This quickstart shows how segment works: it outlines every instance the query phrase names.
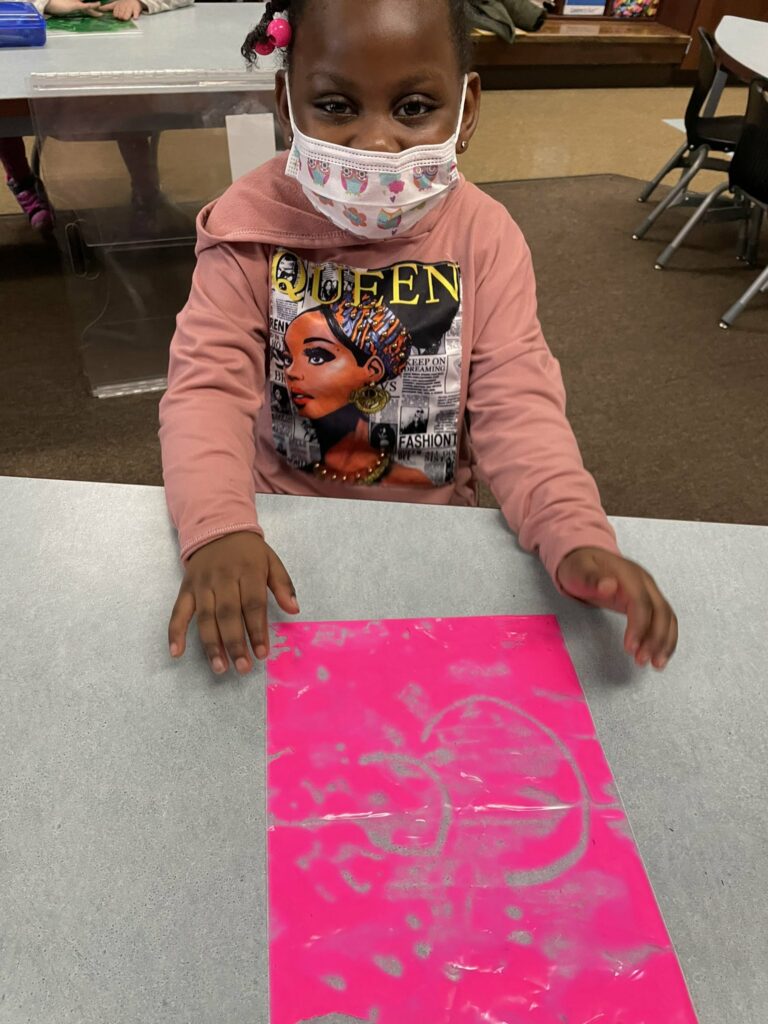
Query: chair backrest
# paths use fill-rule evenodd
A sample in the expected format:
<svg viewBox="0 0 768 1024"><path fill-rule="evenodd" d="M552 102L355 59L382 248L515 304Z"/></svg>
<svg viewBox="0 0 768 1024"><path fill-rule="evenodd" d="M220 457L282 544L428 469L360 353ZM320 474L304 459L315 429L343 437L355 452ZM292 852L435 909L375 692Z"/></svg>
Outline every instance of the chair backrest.
<svg viewBox="0 0 768 1024"><path fill-rule="evenodd" d="M751 83L744 127L730 164L729 177L731 188L737 188L761 204L768 206L768 82L758 79Z"/></svg>
<svg viewBox="0 0 768 1024"><path fill-rule="evenodd" d="M712 87L718 68L718 63L715 56L715 43L713 38L704 28L699 27L698 32L700 39L700 55L697 73L697 79L688 102L685 114L685 125L690 148L695 148L701 144L698 123L702 108Z"/></svg>

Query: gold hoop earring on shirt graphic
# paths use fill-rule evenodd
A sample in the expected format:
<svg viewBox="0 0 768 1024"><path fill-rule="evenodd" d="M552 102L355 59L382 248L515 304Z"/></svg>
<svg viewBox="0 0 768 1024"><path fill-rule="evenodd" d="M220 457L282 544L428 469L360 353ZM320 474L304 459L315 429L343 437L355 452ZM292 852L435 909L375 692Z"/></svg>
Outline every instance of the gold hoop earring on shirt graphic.
<svg viewBox="0 0 768 1024"><path fill-rule="evenodd" d="M360 413L369 416L382 411L390 401L390 396L384 388L378 385L370 384L353 391L350 396L350 401Z"/></svg>

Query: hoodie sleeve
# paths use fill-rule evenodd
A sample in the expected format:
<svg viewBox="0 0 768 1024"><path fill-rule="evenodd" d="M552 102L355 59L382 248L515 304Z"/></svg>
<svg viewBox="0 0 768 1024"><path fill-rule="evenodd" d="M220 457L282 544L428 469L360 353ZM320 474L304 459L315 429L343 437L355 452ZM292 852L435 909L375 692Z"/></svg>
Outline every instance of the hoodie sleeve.
<svg viewBox="0 0 768 1024"><path fill-rule="evenodd" d="M147 14L152 14L161 13L192 5L196 0L141 0L142 6L144 7Z"/></svg>
<svg viewBox="0 0 768 1024"><path fill-rule="evenodd" d="M209 541L229 533L241 531L262 532L258 524L254 498L254 424L265 393L266 340L268 336L265 296L259 304L246 274L229 246L222 243L200 250L189 299L178 318L170 354L168 388L160 404L160 437L166 498L171 517L179 533L181 555L184 560ZM263 247L253 245L253 280L268 280L268 259Z"/></svg>
<svg viewBox="0 0 768 1024"><path fill-rule="evenodd" d="M485 248L478 269L475 318L476 328L470 369L467 407L472 450L480 476L488 482L508 522L525 549L538 552L553 580L562 558L578 547L594 546L618 553L615 536L602 508L595 481L584 467L579 450L565 413L565 397L559 365L546 345L537 316L535 283L530 253L519 229L505 211L498 210L493 228L484 235L496 240Z"/></svg>

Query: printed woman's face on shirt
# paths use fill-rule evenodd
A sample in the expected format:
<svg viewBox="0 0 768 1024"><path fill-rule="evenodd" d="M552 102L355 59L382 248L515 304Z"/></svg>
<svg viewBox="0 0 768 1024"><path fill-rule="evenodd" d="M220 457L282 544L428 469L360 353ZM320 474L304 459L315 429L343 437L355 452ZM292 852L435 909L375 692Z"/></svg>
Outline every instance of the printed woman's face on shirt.
<svg viewBox="0 0 768 1024"><path fill-rule="evenodd" d="M380 380L383 375L383 368L377 357L372 357L364 366L360 366L351 351L336 339L322 313L313 311L301 315L293 321L286 332L285 341L289 361L285 370L286 380L294 405L305 418L313 420L326 416L349 404L354 391L366 385Z"/></svg>
<svg viewBox="0 0 768 1024"><path fill-rule="evenodd" d="M296 260L292 256L285 255L278 261L277 271L276 275L278 280L285 279L295 284L298 278L298 265Z"/></svg>

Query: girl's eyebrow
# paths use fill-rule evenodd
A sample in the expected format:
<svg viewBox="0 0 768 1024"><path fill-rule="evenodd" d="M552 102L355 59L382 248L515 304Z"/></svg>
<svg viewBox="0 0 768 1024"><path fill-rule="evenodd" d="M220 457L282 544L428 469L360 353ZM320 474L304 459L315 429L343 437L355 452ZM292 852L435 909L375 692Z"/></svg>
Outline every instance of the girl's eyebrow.
<svg viewBox="0 0 768 1024"><path fill-rule="evenodd" d="M332 84L342 90L354 91L356 87L355 83L334 71L321 69L312 72L307 78L311 81L322 79L329 80Z"/></svg>
<svg viewBox="0 0 768 1024"><path fill-rule="evenodd" d="M391 86L394 93L403 94L423 88L433 88L438 84L439 76L426 74L421 72L402 79ZM336 87L343 91L352 93L359 89L360 84L346 78L335 71L320 69L312 72L308 77L310 81L321 78L329 80Z"/></svg>

